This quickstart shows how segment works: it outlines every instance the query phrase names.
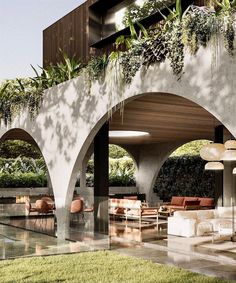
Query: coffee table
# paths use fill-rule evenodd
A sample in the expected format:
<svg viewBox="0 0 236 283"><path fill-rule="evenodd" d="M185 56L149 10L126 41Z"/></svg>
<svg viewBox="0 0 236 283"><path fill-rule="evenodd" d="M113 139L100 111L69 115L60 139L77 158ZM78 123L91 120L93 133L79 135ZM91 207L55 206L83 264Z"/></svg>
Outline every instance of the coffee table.
<svg viewBox="0 0 236 283"><path fill-rule="evenodd" d="M172 216L171 215L171 212L169 211L160 211L159 209L157 217L157 230L159 231L163 229L166 229L168 224L168 217Z"/></svg>

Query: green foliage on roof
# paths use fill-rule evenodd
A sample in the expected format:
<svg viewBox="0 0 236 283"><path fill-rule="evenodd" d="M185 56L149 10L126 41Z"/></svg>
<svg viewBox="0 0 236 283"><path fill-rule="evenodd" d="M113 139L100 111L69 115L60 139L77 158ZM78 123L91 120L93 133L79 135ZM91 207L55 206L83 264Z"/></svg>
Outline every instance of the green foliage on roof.
<svg viewBox="0 0 236 283"><path fill-rule="evenodd" d="M181 0L176 0L175 8L171 10L167 7L170 13L166 16L159 11L164 19L147 30L137 21L135 26L133 22L140 18L136 12L131 13L127 19L130 29L130 35L123 35L117 39L115 46L115 50L108 56L93 57L86 67L78 60L73 57L69 58L66 54L61 51L63 55L62 61L55 65L52 64L45 68L41 68L40 73L35 70L35 78L7 80L0 85L0 118L5 124L9 124L23 109L27 108L32 119L37 114L41 105L43 97L43 91L48 88L56 85L76 77L83 73L87 73L89 82L88 88L93 80L99 79L104 75L106 70L109 72L114 69L119 70L121 79L124 84L130 84L137 72L142 66L144 73L150 65L159 63L169 60L172 71L177 80L180 79L184 69L184 64L185 52L189 52L193 57L201 46L206 47L208 43L212 40L213 54L216 61L219 41L218 36L223 37L225 48L232 57L234 54L234 47L235 30L234 32L235 18L236 0L222 0L208 1L214 5L202 7L191 5L184 12L182 9ZM143 7L144 16L148 9L152 10L155 5L155 1L145 1Z"/></svg>

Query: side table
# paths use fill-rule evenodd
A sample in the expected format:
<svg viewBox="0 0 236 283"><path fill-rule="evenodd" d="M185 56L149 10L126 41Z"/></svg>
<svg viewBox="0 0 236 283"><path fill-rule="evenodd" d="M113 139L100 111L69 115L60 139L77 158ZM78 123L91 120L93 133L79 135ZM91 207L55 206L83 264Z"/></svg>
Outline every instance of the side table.
<svg viewBox="0 0 236 283"><path fill-rule="evenodd" d="M230 240L232 235L233 235L233 231L232 222L227 222L225 223L220 223L219 226L218 232L213 232L212 237L212 243L214 243L216 239L217 240Z"/></svg>

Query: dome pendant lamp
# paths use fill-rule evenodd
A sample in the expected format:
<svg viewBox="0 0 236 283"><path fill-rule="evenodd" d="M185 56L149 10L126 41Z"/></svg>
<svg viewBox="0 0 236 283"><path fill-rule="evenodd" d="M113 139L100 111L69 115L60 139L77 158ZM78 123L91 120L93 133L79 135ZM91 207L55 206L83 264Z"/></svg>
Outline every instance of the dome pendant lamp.
<svg viewBox="0 0 236 283"><path fill-rule="evenodd" d="M224 164L220 162L216 161L214 161L206 163L205 168L205 170L210 170L208 171L215 170L224 170Z"/></svg>
<svg viewBox="0 0 236 283"><path fill-rule="evenodd" d="M236 141L234 140L229 140L227 141L226 141L224 145L226 149L224 153L222 155L221 159L224 161L236 161Z"/></svg>
<svg viewBox="0 0 236 283"><path fill-rule="evenodd" d="M200 154L201 158L209 162L205 164L205 170L224 170L224 164L218 161L222 160L222 155L225 151L225 147L223 144L217 143L211 143L211 144L204 145L200 151Z"/></svg>

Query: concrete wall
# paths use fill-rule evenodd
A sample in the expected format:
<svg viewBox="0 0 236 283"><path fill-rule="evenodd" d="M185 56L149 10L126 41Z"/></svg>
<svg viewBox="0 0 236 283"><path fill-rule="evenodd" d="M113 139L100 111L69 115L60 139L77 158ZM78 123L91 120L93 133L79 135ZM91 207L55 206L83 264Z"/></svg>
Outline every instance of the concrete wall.
<svg viewBox="0 0 236 283"><path fill-rule="evenodd" d="M37 117L32 121L25 110L7 128L1 127L0 132L0 137L4 135L8 130L16 128L21 129L30 134L41 150L47 164L54 193L57 211L58 225L58 236L62 238L66 236L69 218L69 213L68 209L72 198L77 175L87 151L94 137L107 118L107 111L118 105L121 101L134 99L139 96L148 93L168 93L187 98L203 107L207 110L226 126L231 133L236 137L236 102L235 87L236 57L229 57L223 47L219 48L217 66L212 59L212 46L201 48L195 57L186 54L184 74L179 82L173 75L168 62L154 65L147 70L141 69L136 75L131 85L127 86L123 85L119 75L119 70L110 64L107 70L107 74L103 81L93 83L91 87L87 77L82 76L45 91L43 104Z"/></svg>

